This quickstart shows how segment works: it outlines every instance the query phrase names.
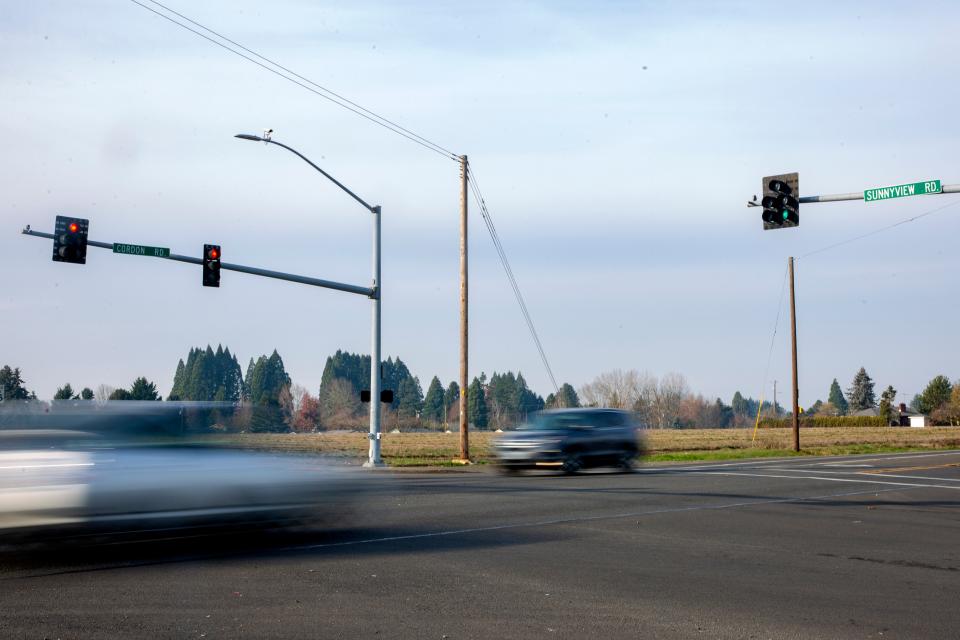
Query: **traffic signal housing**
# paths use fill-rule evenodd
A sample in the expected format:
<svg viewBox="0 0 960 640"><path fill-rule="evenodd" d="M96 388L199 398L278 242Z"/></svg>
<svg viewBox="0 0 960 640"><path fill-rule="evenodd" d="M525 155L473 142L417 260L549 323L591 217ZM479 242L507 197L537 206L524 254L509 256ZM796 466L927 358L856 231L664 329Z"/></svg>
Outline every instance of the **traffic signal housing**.
<svg viewBox="0 0 960 640"><path fill-rule="evenodd" d="M792 173L763 177L762 217L764 230L788 228L799 226L799 175L796 171Z"/></svg>
<svg viewBox="0 0 960 640"><path fill-rule="evenodd" d="M85 264L87 249L87 240L89 224L89 220L66 216L56 216L52 261L81 264Z"/></svg>
<svg viewBox="0 0 960 640"><path fill-rule="evenodd" d="M394 400L394 392L390 389L385 389L380 391L380 400L382 403L391 404ZM361 403L369 403L371 400L371 391L368 389L364 389L360 391Z"/></svg>
<svg viewBox="0 0 960 640"><path fill-rule="evenodd" d="M221 254L220 245L215 245L205 244L203 254L203 286L212 287L219 287L220 283Z"/></svg>

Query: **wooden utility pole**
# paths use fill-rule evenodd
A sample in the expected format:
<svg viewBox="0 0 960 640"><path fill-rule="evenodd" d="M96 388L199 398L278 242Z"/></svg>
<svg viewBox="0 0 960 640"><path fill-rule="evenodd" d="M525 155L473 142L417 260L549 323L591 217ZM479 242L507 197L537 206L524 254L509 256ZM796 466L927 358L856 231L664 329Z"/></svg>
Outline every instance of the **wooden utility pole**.
<svg viewBox="0 0 960 640"><path fill-rule="evenodd" d="M467 217L468 205L468 157L464 155L460 157L461 167L460 268L460 373L459 377L460 391L459 416L460 442L460 461L469 463L468 402L468 243L468 221Z"/></svg>
<svg viewBox="0 0 960 640"><path fill-rule="evenodd" d="M797 337L795 303L794 272L794 258L789 256L790 299L791 319L792 353L792 372L793 410L792 423L794 446L794 451L800 452L799 431L799 408L798 375L797 352Z"/></svg>

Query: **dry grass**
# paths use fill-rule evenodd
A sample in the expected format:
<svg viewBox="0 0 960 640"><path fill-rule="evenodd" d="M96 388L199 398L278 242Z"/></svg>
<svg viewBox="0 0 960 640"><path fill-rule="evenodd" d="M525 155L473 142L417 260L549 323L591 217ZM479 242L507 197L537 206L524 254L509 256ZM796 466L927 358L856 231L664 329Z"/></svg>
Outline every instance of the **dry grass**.
<svg viewBox="0 0 960 640"><path fill-rule="evenodd" d="M727 451L730 457L747 457L792 449L792 433L790 429L761 429L753 442L753 429L699 429L695 430L653 430L646 432L646 442L653 456L669 460L672 454L682 454L687 459L722 457ZM932 427L920 429L887 427L857 427L853 428L809 428L801 430L801 448L808 454L836 454L883 450L960 448L960 427ZM367 433L354 432L330 432L307 434L229 434L203 437L207 441L246 448L330 454L359 459L365 457L368 447ZM385 433L382 437L382 456L389 463L397 465L433 465L446 463L459 455L459 433L448 433ZM475 431L470 433L471 457L476 461L489 461L492 456L491 445L496 433Z"/></svg>

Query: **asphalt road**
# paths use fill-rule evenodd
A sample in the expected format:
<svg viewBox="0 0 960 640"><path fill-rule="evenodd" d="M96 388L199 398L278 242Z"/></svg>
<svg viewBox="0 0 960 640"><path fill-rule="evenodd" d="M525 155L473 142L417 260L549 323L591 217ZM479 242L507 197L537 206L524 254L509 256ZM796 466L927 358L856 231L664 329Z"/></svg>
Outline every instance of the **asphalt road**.
<svg viewBox="0 0 960 640"><path fill-rule="evenodd" d="M319 531L187 538L176 532L154 535L152 540L0 548L0 638L153 637L200 638L836 638L957 638L960 630L960 451L838 458L802 458L659 467L645 466L633 475L597 472L568 477L546 473L504 478L489 472L379 475L374 490L354 515Z"/></svg>

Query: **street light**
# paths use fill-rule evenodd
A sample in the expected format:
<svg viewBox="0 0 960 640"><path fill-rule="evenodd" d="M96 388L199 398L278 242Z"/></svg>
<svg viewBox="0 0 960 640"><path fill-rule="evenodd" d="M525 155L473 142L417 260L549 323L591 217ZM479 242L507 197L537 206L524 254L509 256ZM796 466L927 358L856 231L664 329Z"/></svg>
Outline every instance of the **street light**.
<svg viewBox="0 0 960 640"><path fill-rule="evenodd" d="M295 154L353 198L372 214L373 227L372 288L373 292L370 296L372 303L371 362L370 392L371 396L370 410L369 456L363 467L378 467L385 466L380 455L381 433L380 424L381 402L379 402L381 389L380 371L381 367L381 258L380 221L381 207L370 205L329 174L293 148L266 137L247 134L236 134L235 138L277 145Z"/></svg>

